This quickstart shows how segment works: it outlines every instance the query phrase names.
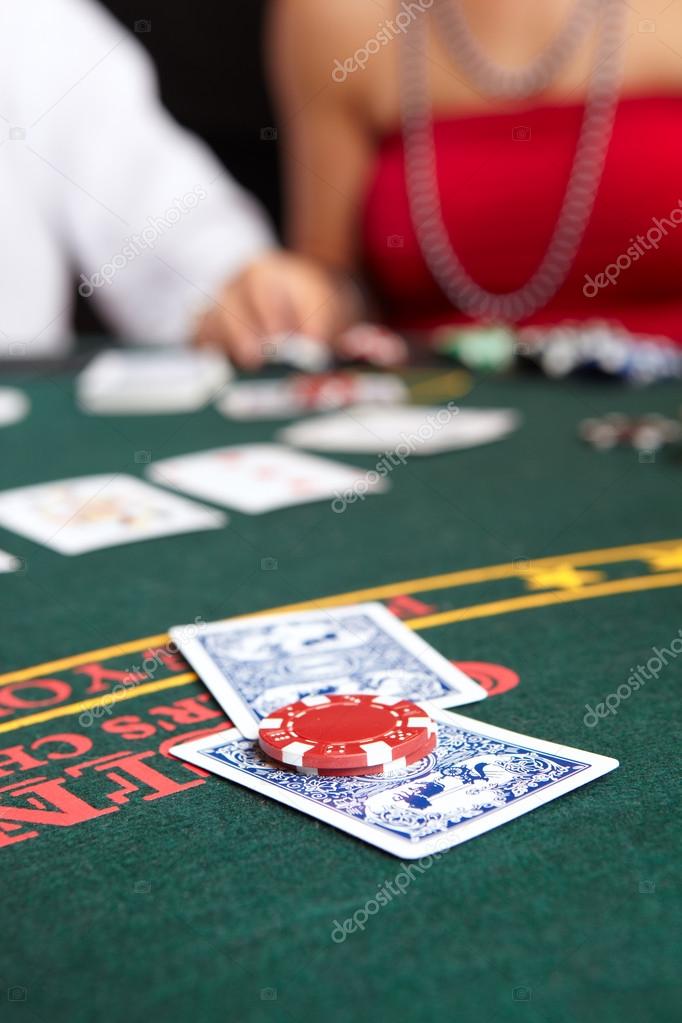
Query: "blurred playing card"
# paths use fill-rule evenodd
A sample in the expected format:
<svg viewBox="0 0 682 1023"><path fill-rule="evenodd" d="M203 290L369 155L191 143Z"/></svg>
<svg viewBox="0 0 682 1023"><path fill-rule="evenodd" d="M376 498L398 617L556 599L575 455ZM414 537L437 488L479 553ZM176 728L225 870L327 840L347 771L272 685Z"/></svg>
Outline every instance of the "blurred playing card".
<svg viewBox="0 0 682 1023"><path fill-rule="evenodd" d="M189 412L197 410L212 400L232 376L230 364L221 353L175 348L154 351L119 350L103 352L95 357L77 379L76 390L78 403L84 411L96 414L155 414Z"/></svg>
<svg viewBox="0 0 682 1023"><path fill-rule="evenodd" d="M158 489L136 478L123 475L100 475L52 482L0 492L0 525L63 554L74 555L93 550L168 535L222 527L228 520L223 513Z"/></svg>
<svg viewBox="0 0 682 1023"><path fill-rule="evenodd" d="M296 415L302 410L289 380L266 380L238 381L222 394L216 405L217 410L228 418L239 420L254 420L285 419Z"/></svg>
<svg viewBox="0 0 682 1023"><path fill-rule="evenodd" d="M17 571L21 568L22 564L20 559L3 550L0 550L0 574L5 573L9 573Z"/></svg>
<svg viewBox="0 0 682 1023"><path fill-rule="evenodd" d="M406 454L425 455L477 446L502 439L519 426L520 415L513 409L459 409L455 407L395 406L377 406L363 405L350 407L339 413L307 419L284 428L278 432L277 439L293 446L315 450L380 454L392 450L406 450Z"/></svg>
<svg viewBox="0 0 682 1023"><path fill-rule="evenodd" d="M312 411L327 411L362 402L373 403L396 403L408 400L408 388L398 376L388 374L339 372L328 374L303 374L280 380L258 380L238 382L225 391L217 403L218 410L229 418L240 420L277 419L288 418Z"/></svg>
<svg viewBox="0 0 682 1023"><path fill-rule="evenodd" d="M258 514L284 507L336 497L340 493L349 491L361 480L371 493L387 489L387 481L380 479L368 484L364 470L291 450L285 447L271 444L247 444L213 450L159 461L148 467L147 475L153 481L248 514Z"/></svg>
<svg viewBox="0 0 682 1023"><path fill-rule="evenodd" d="M30 402L26 395L21 391L17 389L9 387L0 387L0 427L12 425L21 420L27 416L30 408Z"/></svg>

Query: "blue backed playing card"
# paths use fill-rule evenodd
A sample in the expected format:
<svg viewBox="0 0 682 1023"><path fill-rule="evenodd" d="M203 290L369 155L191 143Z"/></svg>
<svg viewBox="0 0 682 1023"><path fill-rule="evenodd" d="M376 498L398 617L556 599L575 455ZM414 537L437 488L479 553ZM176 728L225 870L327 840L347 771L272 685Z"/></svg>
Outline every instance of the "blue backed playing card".
<svg viewBox="0 0 682 1023"><path fill-rule="evenodd" d="M367 691L385 696L399 696L440 706L458 706L484 699L485 691L377 602L344 607L244 618L209 624L203 627L176 627L169 630L173 640L240 732L248 738L257 738L259 722L277 708L310 695Z"/></svg>
<svg viewBox="0 0 682 1023"><path fill-rule="evenodd" d="M616 760L507 731L429 706L424 706L438 724L438 745L436 751L407 769L401 777L357 776L326 777L305 775L277 765L263 755L256 742L243 738L235 728L173 747L170 752L181 759L289 805L399 857L416 858L436 854L513 819L618 767Z"/></svg>

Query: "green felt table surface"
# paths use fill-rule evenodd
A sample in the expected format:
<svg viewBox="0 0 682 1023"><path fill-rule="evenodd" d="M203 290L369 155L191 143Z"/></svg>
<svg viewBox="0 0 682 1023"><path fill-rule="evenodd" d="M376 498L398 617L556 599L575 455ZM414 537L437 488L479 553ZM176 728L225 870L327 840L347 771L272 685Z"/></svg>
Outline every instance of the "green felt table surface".
<svg viewBox="0 0 682 1023"><path fill-rule="evenodd" d="M1 529L0 546L24 559L23 571L0 576L0 711L1 1017L51 1023L87 1021L204 1021L523 1020L531 1022L678 1020L680 1007L679 688L682 661L672 654L652 679L622 699L615 712L587 727L584 714L682 633L682 460L672 449L644 461L628 448L599 454L576 439L579 419L613 410L676 414L682 395L673 384L640 391L606 385L512 377L477 381L461 407L518 407L524 425L503 444L409 461L392 474L392 489L334 514L325 502L255 517L232 513L228 528L65 557ZM198 774L164 754L177 738L222 724L223 718L184 665L167 658L135 686L115 686L173 626L356 592L375 599L412 596L411 625L449 659L504 665L518 675L519 684L463 711L471 717L620 759L618 771L451 851L410 878L399 861L336 830L225 781ZM232 424L211 408L184 416L88 417L75 409L71 374L16 377L33 402L29 418L0 432L0 488L100 472L144 474L145 460L273 436L273 423ZM334 923L354 917L385 883L400 877L403 891L341 943L332 939ZM371 468L376 458L339 456L339 460Z"/></svg>

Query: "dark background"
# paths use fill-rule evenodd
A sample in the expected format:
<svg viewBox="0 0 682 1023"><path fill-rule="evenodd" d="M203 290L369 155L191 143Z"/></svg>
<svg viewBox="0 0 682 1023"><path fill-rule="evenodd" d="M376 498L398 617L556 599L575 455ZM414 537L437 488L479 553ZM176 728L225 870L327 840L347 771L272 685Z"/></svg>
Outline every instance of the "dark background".
<svg viewBox="0 0 682 1023"><path fill-rule="evenodd" d="M177 119L205 139L233 174L263 201L272 215L279 221L277 141L272 138L274 118L267 94L261 44L266 0L104 0L105 6L129 28L149 51L157 67L163 101Z"/></svg>
<svg viewBox="0 0 682 1023"><path fill-rule="evenodd" d="M150 53L156 65L163 102L179 122L202 137L236 178L262 201L278 226L280 221L279 168L275 121L267 92L262 53L263 22L267 0L104 0L104 4L140 41ZM78 298L77 327L83 333L100 333L103 329L90 305Z"/></svg>

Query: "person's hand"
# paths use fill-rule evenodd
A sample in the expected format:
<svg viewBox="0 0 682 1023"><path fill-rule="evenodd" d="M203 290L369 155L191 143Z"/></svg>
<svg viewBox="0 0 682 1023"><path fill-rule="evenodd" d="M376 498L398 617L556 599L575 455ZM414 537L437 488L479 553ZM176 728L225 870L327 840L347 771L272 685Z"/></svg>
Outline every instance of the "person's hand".
<svg viewBox="0 0 682 1023"><path fill-rule="evenodd" d="M222 349L239 366L246 369L257 369L264 363L264 345L270 338L289 333L301 333L332 345L341 332L361 317L363 305L359 291L349 276L333 272L312 260L283 251L268 254L250 265L226 284L218 298L200 319L195 336L195 344Z"/></svg>

